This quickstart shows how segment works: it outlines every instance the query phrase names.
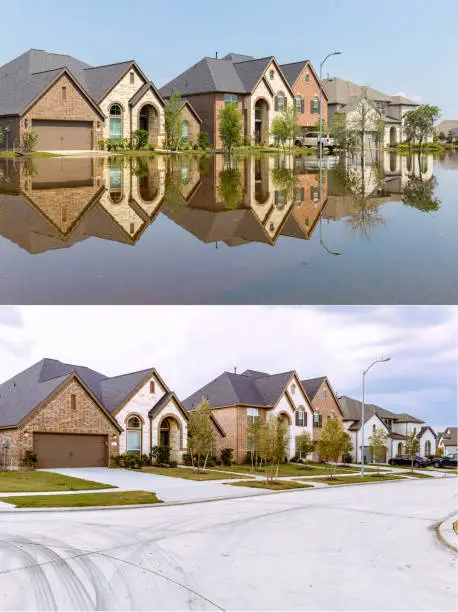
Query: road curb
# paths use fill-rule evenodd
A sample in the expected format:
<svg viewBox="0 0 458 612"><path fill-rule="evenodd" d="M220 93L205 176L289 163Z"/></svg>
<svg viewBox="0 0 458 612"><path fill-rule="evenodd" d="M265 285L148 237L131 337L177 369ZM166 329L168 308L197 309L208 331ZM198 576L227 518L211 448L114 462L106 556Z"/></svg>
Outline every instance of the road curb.
<svg viewBox="0 0 458 612"><path fill-rule="evenodd" d="M292 494L300 492L317 490L321 491L326 490L330 490L342 487L363 486L376 486L399 482L414 482L421 483L422 479L418 478L401 478L398 480L388 480L385 482L376 482L354 483L331 485L324 487L320 487L300 488L287 490L273 491L267 490L228 496L220 496L209 498L190 500L163 502L152 504L118 505L112 506L94 506L80 507L58 508L14 508L4 510L0 509L0 516L9 514L30 513L53 513L90 511L121 510L156 508L199 504L238 499L253 498L261 496L283 494ZM441 480L444 478L453 478L456 476L444 475L445 476L433 478L427 480Z"/></svg>
<svg viewBox="0 0 458 612"><path fill-rule="evenodd" d="M441 544L452 550L456 553L458 553L458 536L455 532L453 528L453 523L458 520L458 516L455 510L454 512L445 519L438 523L433 527L437 537Z"/></svg>

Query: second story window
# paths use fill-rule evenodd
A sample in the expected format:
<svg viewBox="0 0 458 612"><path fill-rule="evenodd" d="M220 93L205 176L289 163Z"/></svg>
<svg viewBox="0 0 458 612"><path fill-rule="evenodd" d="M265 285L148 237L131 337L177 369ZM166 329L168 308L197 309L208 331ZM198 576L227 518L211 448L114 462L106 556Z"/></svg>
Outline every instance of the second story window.
<svg viewBox="0 0 458 612"><path fill-rule="evenodd" d="M251 424L258 421L260 416L258 408L247 408L247 424Z"/></svg>
<svg viewBox="0 0 458 612"><path fill-rule="evenodd" d="M229 104L230 103L238 103L238 95L236 94L225 94L224 97L224 101L225 105Z"/></svg>
<svg viewBox="0 0 458 612"><path fill-rule="evenodd" d="M305 427L307 424L307 415L303 407L301 405L296 412L295 415L295 424L296 426Z"/></svg>
<svg viewBox="0 0 458 612"><path fill-rule="evenodd" d="M311 101L311 113L314 114L319 114L320 110L319 98L318 97L314 97Z"/></svg>
<svg viewBox="0 0 458 612"><path fill-rule="evenodd" d="M283 93L279 92L276 97L275 100L275 110L278 111L282 111L286 108L287 104L287 100Z"/></svg>
<svg viewBox="0 0 458 612"><path fill-rule="evenodd" d="M327 395L327 390L325 389L323 389L322 394L322 398L325 399L326 399Z"/></svg>
<svg viewBox="0 0 458 612"><path fill-rule="evenodd" d="M296 96L295 99L295 108L297 113L303 113L304 111L304 101L302 97L300 96Z"/></svg>
<svg viewBox="0 0 458 612"><path fill-rule="evenodd" d="M318 411L315 411L313 417L313 426L314 428L318 428L322 427L322 415L320 415Z"/></svg>
<svg viewBox="0 0 458 612"><path fill-rule="evenodd" d="M291 393L292 394L294 395L296 391L296 384L294 383L292 384L290 389Z"/></svg>
<svg viewBox="0 0 458 612"><path fill-rule="evenodd" d="M275 74L274 70L270 70L269 75L270 80L273 80L275 75Z"/></svg>

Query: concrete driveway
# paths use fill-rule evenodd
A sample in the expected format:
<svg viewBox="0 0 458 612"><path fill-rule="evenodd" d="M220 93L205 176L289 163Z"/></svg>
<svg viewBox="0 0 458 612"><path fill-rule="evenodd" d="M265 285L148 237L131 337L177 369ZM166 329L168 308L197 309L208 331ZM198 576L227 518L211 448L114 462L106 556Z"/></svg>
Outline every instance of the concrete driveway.
<svg viewBox="0 0 458 612"><path fill-rule="evenodd" d="M167 502L209 499L217 497L231 497L235 495L258 495L260 490L246 488L239 489L222 484L225 481L206 481L198 482L190 480L129 470L100 468L62 468L60 469L45 470L116 486L123 490L142 490L156 492L160 499Z"/></svg>
<svg viewBox="0 0 458 612"><path fill-rule="evenodd" d="M0 609L5 610L120 610L239 609L262 610L455 610L457 606L456 555L437 540L432 526L457 508L456 479L432 479L338 488L312 489L266 496L178 506L102 511L0 514Z"/></svg>

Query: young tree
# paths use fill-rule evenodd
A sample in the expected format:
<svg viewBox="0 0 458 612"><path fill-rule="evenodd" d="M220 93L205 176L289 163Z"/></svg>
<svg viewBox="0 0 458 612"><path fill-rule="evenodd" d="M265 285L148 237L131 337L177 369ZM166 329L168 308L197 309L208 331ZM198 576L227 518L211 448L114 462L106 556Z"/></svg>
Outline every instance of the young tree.
<svg viewBox="0 0 458 612"><path fill-rule="evenodd" d="M315 448L315 442L311 438L310 434L308 432L304 432L304 433L296 437L296 455L298 455L301 460L303 454L306 461L307 455L311 454Z"/></svg>
<svg viewBox="0 0 458 612"><path fill-rule="evenodd" d="M406 112L403 117L404 128L408 141L415 143L417 140L421 151L423 141L427 139L427 137L433 133L434 129L434 124L440 115L440 109L438 106L422 105L413 110Z"/></svg>
<svg viewBox="0 0 458 612"><path fill-rule="evenodd" d="M218 115L219 119L219 135L224 148L227 152L231 153L234 147L240 145L242 138L243 114L238 108L236 102L232 102L227 104L220 110Z"/></svg>
<svg viewBox="0 0 458 612"><path fill-rule="evenodd" d="M335 463L330 466L330 475L331 479L335 479L336 463L344 451L348 444L347 440L346 433L343 429L343 425L339 419L333 418L335 419L328 419L326 425L322 428L320 441L318 440L317 445L320 456L327 461L331 460Z"/></svg>
<svg viewBox="0 0 458 612"><path fill-rule="evenodd" d="M181 115L183 103L179 92L174 92L171 96L169 100L166 101L164 111L164 118L166 138L166 145L168 149L177 150L181 142Z"/></svg>
<svg viewBox="0 0 458 612"><path fill-rule="evenodd" d="M277 417L270 417L260 426L259 447L259 455L268 467L266 474L267 481L273 481L278 475L279 465L284 459L287 453L288 440L286 423L281 419Z"/></svg>
<svg viewBox="0 0 458 612"><path fill-rule="evenodd" d="M259 417L251 417L247 423L247 444L248 452L250 456L251 460L251 467L254 471L257 458L259 454L259 450L261 430L261 423Z"/></svg>
<svg viewBox="0 0 458 612"><path fill-rule="evenodd" d="M271 134L280 141L284 151L285 149L285 144L289 141L294 143L294 141L299 131L297 120L297 112L295 106L293 105L286 108L275 116L272 121L271 130Z"/></svg>
<svg viewBox="0 0 458 612"><path fill-rule="evenodd" d="M423 180L421 170L419 176L412 175L403 187L401 197L403 204L417 209L423 212L435 212L439 210L441 201L435 194L435 190L437 186L437 180L435 176L433 176L426 180Z"/></svg>
<svg viewBox="0 0 458 612"><path fill-rule="evenodd" d="M370 133L374 133L379 134L380 126L380 115L367 96L367 92L363 90L362 94L351 110L347 114L346 126L349 133L353 136L355 143L355 148L359 148L363 155L365 149L366 135Z"/></svg>
<svg viewBox="0 0 458 612"><path fill-rule="evenodd" d="M372 434L369 438L370 448L371 453L373 462L377 462L377 467L378 469L377 474L379 477L379 460L385 459L386 453L386 446L388 439L388 437L384 429L380 427L376 427Z"/></svg>
<svg viewBox="0 0 458 612"><path fill-rule="evenodd" d="M347 124L347 116L343 113L336 113L333 117L331 123L331 131L338 148L351 153L355 148L356 143L355 134L349 131Z"/></svg>
<svg viewBox="0 0 458 612"><path fill-rule="evenodd" d="M205 457L203 468L205 470L207 461L212 449L213 443L213 430L211 420L211 410L209 402L203 398L201 403L193 410L189 412L188 433L189 447L192 457L197 456L197 471L200 473L202 457Z"/></svg>
<svg viewBox="0 0 458 612"><path fill-rule="evenodd" d="M416 433L413 431L407 435L405 443L405 455L411 459L411 471L413 472L414 461L416 456L419 452L420 448L420 442L417 437Z"/></svg>
<svg viewBox="0 0 458 612"><path fill-rule="evenodd" d="M219 173L219 179L220 183L219 188L219 194L226 204L228 209L233 210L237 208L243 201L242 177L240 171L236 168L227 167Z"/></svg>
<svg viewBox="0 0 458 612"><path fill-rule="evenodd" d="M343 460L345 462L349 462L348 459L352 462L353 443L352 445L351 437L349 433L345 432L345 445L342 452Z"/></svg>

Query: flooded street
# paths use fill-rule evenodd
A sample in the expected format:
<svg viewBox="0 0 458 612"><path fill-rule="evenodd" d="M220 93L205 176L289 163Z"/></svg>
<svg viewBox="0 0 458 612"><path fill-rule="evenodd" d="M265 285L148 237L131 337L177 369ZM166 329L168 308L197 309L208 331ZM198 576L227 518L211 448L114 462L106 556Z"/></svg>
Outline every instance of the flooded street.
<svg viewBox="0 0 458 612"><path fill-rule="evenodd" d="M221 155L196 157L97 157L0 160L0 298L3 304L231 303L380 304L450 304L458 301L458 280L454 271L458 257L455 229L458 221L458 153L448 153L444 158L399 156L389 152L369 152L364 159L340 159L336 156L326 156L321 172L315 156L255 156L228 160Z"/></svg>

